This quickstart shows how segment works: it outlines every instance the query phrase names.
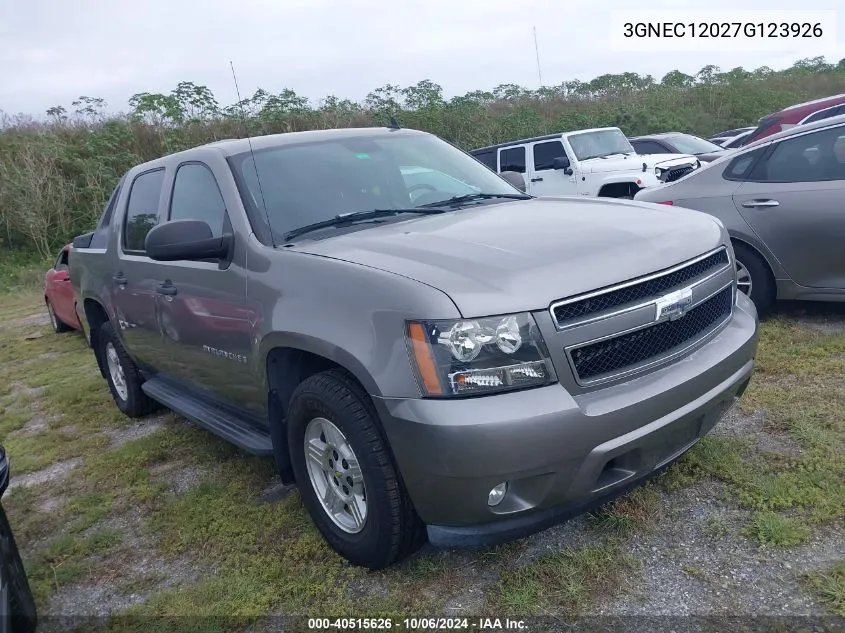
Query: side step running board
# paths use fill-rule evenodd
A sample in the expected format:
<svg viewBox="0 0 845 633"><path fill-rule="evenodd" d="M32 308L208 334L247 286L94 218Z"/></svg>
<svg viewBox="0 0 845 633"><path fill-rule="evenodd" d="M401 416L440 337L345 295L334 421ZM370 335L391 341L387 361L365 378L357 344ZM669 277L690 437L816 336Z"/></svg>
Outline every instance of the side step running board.
<svg viewBox="0 0 845 633"><path fill-rule="evenodd" d="M148 396L174 411L251 454L273 456L273 447L269 432L255 427L248 422L203 402L174 388L169 384L158 378L153 378L142 383L142 389Z"/></svg>

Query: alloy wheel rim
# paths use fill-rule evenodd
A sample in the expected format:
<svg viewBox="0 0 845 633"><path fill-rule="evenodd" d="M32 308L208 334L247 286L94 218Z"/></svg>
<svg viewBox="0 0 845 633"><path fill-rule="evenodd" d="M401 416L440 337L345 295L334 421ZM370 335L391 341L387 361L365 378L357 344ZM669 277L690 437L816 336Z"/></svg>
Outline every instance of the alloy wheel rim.
<svg viewBox="0 0 845 633"><path fill-rule="evenodd" d="M736 264L737 272L737 289L750 297L752 290L752 280L750 272L744 264L737 260Z"/></svg>
<svg viewBox="0 0 845 633"><path fill-rule="evenodd" d="M127 400L128 396L128 389L123 368L116 350L113 344L109 342L106 347L106 353L107 363L111 379L115 389L119 396L123 400Z"/></svg>
<svg viewBox="0 0 845 633"><path fill-rule="evenodd" d="M306 427L304 439L304 448L307 468L310 482L323 509L336 526L352 535L364 529L368 515L367 493L360 464L346 437L337 426L325 418L318 417L311 420Z"/></svg>
<svg viewBox="0 0 845 633"><path fill-rule="evenodd" d="M49 317L52 325L54 329L58 329L58 326L55 314L51 304L48 303L47 305Z"/></svg>

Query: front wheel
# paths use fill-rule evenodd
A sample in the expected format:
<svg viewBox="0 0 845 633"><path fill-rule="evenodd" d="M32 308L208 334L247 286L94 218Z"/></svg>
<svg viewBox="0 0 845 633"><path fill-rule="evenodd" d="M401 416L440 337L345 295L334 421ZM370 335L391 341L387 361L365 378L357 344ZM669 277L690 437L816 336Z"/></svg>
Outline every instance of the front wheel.
<svg viewBox="0 0 845 633"><path fill-rule="evenodd" d="M410 499L375 420L375 412L362 389L342 371L330 370L307 378L297 388L292 396L287 423L288 439L292 465L305 507L328 544L351 563L373 569L381 569L411 554L425 541L423 526L412 505Z"/></svg>
<svg viewBox="0 0 845 633"><path fill-rule="evenodd" d="M776 298L776 289L774 279L768 266L762 258L750 249L740 244L734 244L737 275L737 289L747 295L753 302L760 317L766 316L774 306Z"/></svg>

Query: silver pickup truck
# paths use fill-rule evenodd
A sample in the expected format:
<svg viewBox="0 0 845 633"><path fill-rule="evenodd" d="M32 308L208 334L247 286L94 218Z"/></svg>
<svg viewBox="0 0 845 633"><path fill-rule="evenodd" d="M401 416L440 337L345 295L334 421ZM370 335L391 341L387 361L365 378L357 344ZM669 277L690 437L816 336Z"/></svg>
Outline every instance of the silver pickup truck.
<svg viewBox="0 0 845 633"><path fill-rule="evenodd" d="M754 366L758 320L753 304L737 290L733 249L724 227L709 215L657 205L609 199L546 199L525 194L470 156L430 133L387 128L314 131L217 142L134 166L120 181L95 231L75 239L70 266L80 319L117 406L129 416L143 416L162 404L254 454L272 456L284 481L297 483L305 506L329 545L353 563L380 569L410 554L426 539L440 546L484 546L527 535L621 494L672 462L711 429L746 388Z"/></svg>

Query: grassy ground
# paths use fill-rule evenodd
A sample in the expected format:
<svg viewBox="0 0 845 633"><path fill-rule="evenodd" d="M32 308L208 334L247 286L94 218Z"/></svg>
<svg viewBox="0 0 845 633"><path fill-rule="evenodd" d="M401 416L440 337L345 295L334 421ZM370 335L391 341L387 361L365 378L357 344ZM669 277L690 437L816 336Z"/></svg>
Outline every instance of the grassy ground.
<svg viewBox="0 0 845 633"><path fill-rule="evenodd" d="M20 291L0 296L0 439L10 453L13 486L3 501L17 535L42 615L258 616L265 614L357 615L552 614L659 612L684 613L667 582L687 593L687 603L701 613L845 613L843 516L845 509L845 310L825 307L815 317L798 310L764 323L757 374L738 408L664 476L592 514L518 542L479 552L438 551L427 546L410 560L387 571L372 573L348 565L325 546L301 505L298 494L277 483L270 460L250 457L167 411L135 423L119 414L80 334L55 335L49 328L39 293ZM167 630L230 631L232 620L176 618ZM133 620L138 631L155 630L150 619Z"/></svg>

